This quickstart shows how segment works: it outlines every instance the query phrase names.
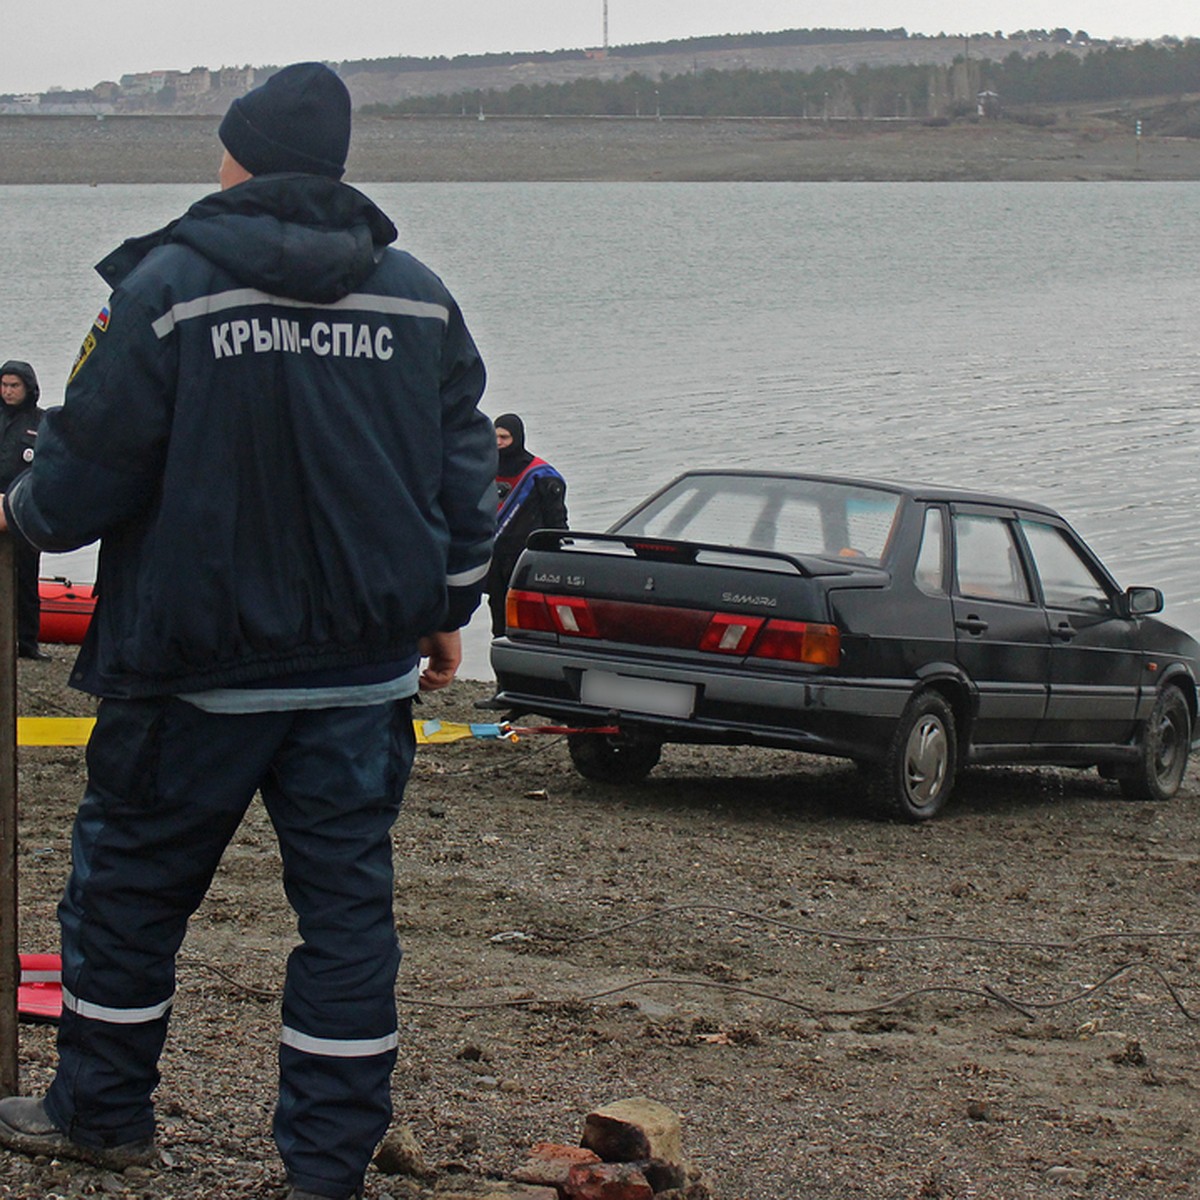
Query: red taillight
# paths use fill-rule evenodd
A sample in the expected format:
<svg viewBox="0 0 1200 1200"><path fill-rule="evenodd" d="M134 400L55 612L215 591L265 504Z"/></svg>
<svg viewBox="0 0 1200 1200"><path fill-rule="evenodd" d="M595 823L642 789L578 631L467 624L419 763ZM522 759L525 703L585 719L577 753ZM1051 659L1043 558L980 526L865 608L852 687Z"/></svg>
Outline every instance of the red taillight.
<svg viewBox="0 0 1200 1200"><path fill-rule="evenodd" d="M753 616L722 614L717 612L711 619L699 645L699 650L734 655L746 655L764 623L765 618Z"/></svg>
<svg viewBox="0 0 1200 1200"><path fill-rule="evenodd" d="M767 622L751 652L752 656L831 667L836 667L840 661L840 632L836 626L773 619Z"/></svg>
<svg viewBox="0 0 1200 1200"><path fill-rule="evenodd" d="M586 599L581 597L546 596L546 603L558 633L568 636L596 638L600 635Z"/></svg>
<svg viewBox="0 0 1200 1200"><path fill-rule="evenodd" d="M555 633L566 636L596 638L600 636L586 598L576 596L566 597L511 589L506 596L506 623L509 628L531 631Z"/></svg>
<svg viewBox="0 0 1200 1200"><path fill-rule="evenodd" d="M556 632L546 601L547 597L543 594L513 589L509 589L506 598L506 626L511 629L551 633Z"/></svg>
<svg viewBox="0 0 1200 1200"><path fill-rule="evenodd" d="M569 596L558 596L512 588L506 596L506 623L510 630L555 634L563 637L599 639L641 646L674 647L730 656L749 657L833 667L840 664L840 633L836 626L774 619L743 613L735 614Z"/></svg>

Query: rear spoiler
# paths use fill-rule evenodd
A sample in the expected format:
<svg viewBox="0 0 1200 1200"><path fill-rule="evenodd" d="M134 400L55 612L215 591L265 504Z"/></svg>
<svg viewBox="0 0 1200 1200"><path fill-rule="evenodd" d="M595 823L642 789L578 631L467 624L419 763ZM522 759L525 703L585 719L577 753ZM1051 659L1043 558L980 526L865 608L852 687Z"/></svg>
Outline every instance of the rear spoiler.
<svg viewBox="0 0 1200 1200"><path fill-rule="evenodd" d="M854 559L844 564L813 556L811 562L783 552L645 536L543 529L532 533L525 544L528 550L586 553L590 547L579 543L602 543L611 548L606 551L602 545L595 548L601 553L610 552L618 546L623 547L637 558L657 562L695 563L708 556L719 556L723 565L752 567L765 562L785 564L801 576L853 574L868 564ZM877 570L877 564L869 564Z"/></svg>

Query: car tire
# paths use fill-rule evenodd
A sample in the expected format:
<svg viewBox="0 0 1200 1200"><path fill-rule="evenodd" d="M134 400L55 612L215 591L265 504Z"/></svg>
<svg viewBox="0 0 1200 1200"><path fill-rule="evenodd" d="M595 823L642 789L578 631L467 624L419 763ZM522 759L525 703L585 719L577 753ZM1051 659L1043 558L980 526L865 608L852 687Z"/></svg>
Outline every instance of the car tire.
<svg viewBox="0 0 1200 1200"><path fill-rule="evenodd" d="M568 750L573 764L578 772L587 779L603 783L622 784L638 782L650 772L660 759L662 744L656 740L632 736L628 734L605 734L580 732L567 735Z"/></svg>
<svg viewBox="0 0 1200 1200"><path fill-rule="evenodd" d="M1143 732L1136 766L1118 776L1120 790L1126 798L1141 801L1164 801L1173 797L1178 790L1186 770L1190 749L1192 722L1190 709L1181 691L1173 686L1160 691Z"/></svg>
<svg viewBox="0 0 1200 1200"><path fill-rule="evenodd" d="M876 802L886 814L914 822L928 821L943 809L954 787L958 753L954 714L948 702L936 691L923 691L912 697L901 716L883 761L875 766L872 776L872 789Z"/></svg>

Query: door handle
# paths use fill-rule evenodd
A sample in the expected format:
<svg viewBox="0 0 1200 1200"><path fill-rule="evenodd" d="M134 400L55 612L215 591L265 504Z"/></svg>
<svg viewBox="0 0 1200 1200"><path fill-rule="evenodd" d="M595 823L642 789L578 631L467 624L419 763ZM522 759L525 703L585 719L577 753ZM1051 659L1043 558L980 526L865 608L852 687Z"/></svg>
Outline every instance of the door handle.
<svg viewBox="0 0 1200 1200"><path fill-rule="evenodd" d="M988 629L988 622L975 615L971 615L963 619L959 619L955 621L955 627L975 635L981 634Z"/></svg>
<svg viewBox="0 0 1200 1200"><path fill-rule="evenodd" d="M1052 636L1064 642L1072 640L1076 636L1076 632L1069 622L1063 621L1051 630Z"/></svg>

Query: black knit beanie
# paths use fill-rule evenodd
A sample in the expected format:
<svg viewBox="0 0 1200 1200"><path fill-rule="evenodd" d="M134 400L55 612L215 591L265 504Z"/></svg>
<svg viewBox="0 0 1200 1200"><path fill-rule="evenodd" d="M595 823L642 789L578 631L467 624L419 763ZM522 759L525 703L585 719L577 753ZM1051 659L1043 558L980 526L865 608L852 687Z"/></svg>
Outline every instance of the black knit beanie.
<svg viewBox="0 0 1200 1200"><path fill-rule="evenodd" d="M315 174L341 179L350 142L351 100L345 84L332 70L318 62L307 62L286 66L260 85L232 103L219 128L219 138L232 157L252 175L291 172Z"/></svg>

